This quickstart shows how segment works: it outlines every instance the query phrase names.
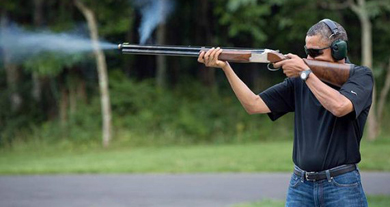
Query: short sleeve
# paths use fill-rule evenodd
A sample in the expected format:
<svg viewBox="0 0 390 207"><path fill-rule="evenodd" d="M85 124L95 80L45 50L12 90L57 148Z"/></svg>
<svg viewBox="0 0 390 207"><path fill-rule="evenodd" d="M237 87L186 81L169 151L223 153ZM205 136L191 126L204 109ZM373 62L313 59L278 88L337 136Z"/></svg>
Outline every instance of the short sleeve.
<svg viewBox="0 0 390 207"><path fill-rule="evenodd" d="M374 82L372 73L370 69L366 67L362 66L355 66L350 77L346 83L342 86L339 92L351 101L353 105L355 116L356 119L361 113L364 110L372 104L372 98L373 84Z"/></svg>
<svg viewBox="0 0 390 207"><path fill-rule="evenodd" d="M295 108L294 91L294 86L293 81L291 78L287 78L282 82L271 87L259 94L262 99L271 111L268 115L272 121L276 120L280 117L289 112L293 112Z"/></svg>

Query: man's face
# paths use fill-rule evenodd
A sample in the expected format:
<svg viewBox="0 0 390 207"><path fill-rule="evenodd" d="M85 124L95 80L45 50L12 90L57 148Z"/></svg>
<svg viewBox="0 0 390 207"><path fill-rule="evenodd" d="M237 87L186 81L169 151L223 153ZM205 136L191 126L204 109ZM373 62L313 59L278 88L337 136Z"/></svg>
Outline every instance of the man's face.
<svg viewBox="0 0 390 207"><path fill-rule="evenodd" d="M307 58L308 59L317 60L331 62L335 62L332 57L331 53L331 49L325 47L329 47L329 43L324 42L319 34L314 36L306 36L305 43L306 41L306 43L305 47L308 49L318 49L327 48L320 51L321 54L315 57L310 56L308 53Z"/></svg>

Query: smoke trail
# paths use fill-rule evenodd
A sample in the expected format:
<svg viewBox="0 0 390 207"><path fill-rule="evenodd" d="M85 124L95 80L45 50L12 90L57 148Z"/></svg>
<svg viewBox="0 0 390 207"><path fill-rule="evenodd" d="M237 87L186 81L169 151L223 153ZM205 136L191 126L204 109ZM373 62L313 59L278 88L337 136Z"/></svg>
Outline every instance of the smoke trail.
<svg viewBox="0 0 390 207"><path fill-rule="evenodd" d="M44 52L51 52L57 54L65 54L65 55L92 51L93 47L90 39L77 34L67 33L55 33L48 31L41 31L35 32L27 31L14 24L12 24L6 27L1 27L0 40L0 47L3 51L2 52L8 57L10 62L21 62L22 60ZM114 49L118 47L115 44L104 42L100 42L100 47L103 49Z"/></svg>
<svg viewBox="0 0 390 207"><path fill-rule="evenodd" d="M174 9L175 5L174 1L170 0L134 0L134 5L140 9L142 17L141 24L139 29L140 39L140 44L144 44L149 38L151 34L154 30L160 23L164 23L167 17Z"/></svg>

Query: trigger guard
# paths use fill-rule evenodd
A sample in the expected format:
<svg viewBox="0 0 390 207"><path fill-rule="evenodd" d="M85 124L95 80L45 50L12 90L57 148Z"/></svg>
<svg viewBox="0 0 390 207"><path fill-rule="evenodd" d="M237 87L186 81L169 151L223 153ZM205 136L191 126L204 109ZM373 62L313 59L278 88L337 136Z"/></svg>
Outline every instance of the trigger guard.
<svg viewBox="0 0 390 207"><path fill-rule="evenodd" d="M274 72L280 70L280 68L276 68L272 67L273 68L270 67L271 63L268 63L267 65L267 69L270 71Z"/></svg>

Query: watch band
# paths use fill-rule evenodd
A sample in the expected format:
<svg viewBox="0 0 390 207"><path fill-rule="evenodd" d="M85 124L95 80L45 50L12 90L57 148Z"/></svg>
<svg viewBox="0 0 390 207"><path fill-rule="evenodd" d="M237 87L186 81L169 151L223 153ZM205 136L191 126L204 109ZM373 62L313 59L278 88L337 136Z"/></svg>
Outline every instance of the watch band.
<svg viewBox="0 0 390 207"><path fill-rule="evenodd" d="M312 74L312 72L309 68L308 70L302 71L300 74L300 78L305 81L307 80L311 72Z"/></svg>

